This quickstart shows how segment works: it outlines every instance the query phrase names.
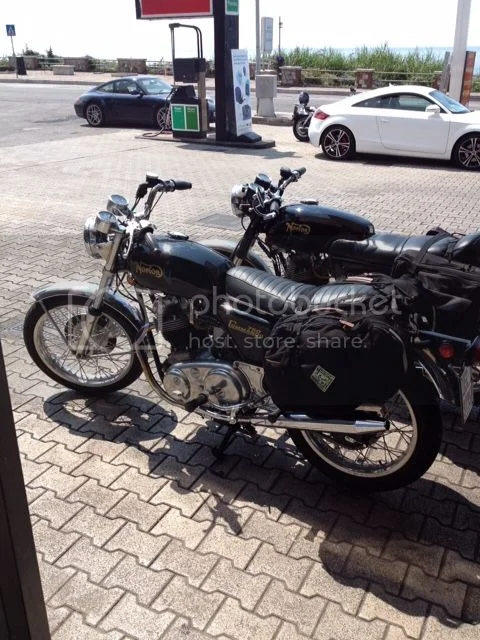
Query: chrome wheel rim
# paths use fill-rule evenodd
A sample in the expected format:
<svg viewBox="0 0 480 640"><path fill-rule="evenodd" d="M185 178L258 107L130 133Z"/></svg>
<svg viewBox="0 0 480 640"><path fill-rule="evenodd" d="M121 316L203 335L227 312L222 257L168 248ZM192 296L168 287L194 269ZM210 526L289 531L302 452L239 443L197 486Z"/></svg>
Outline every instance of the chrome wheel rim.
<svg viewBox="0 0 480 640"><path fill-rule="evenodd" d="M319 432L303 431L304 437L317 456L321 458L334 468L354 477L371 478L385 477L397 471L406 464L411 457L416 447L418 438L418 430L414 412L410 403L402 391L398 391L380 411L382 418L390 420L390 427L385 433L366 440L365 446L342 446L339 441L330 435Z"/></svg>
<svg viewBox="0 0 480 640"><path fill-rule="evenodd" d="M348 154L351 148L351 140L349 134L343 129L330 129L325 135L323 143L325 153L329 156L335 158L343 158Z"/></svg>
<svg viewBox="0 0 480 640"><path fill-rule="evenodd" d="M85 354L80 359L76 354L76 345L81 334L88 311L87 307L73 304L56 307L43 314L35 326L33 338L36 350L44 363L55 374L68 382L85 387L100 387L113 384L123 378L130 370L134 362L134 352L131 340L123 327L109 315L104 313L96 320Z"/></svg>
<svg viewBox="0 0 480 640"><path fill-rule="evenodd" d="M157 112L157 118L156 116L158 126L161 131L170 129L170 110L168 106L161 108Z"/></svg>
<svg viewBox="0 0 480 640"><path fill-rule="evenodd" d="M296 130L299 136L304 138L308 138L308 126L305 126L305 120L301 120L296 122Z"/></svg>
<svg viewBox="0 0 480 640"><path fill-rule="evenodd" d="M458 150L458 159L460 164L466 168L471 169L480 169L480 138L476 137L469 137L463 141Z"/></svg>
<svg viewBox="0 0 480 640"><path fill-rule="evenodd" d="M89 123L94 126L98 126L102 121L103 116L102 115L102 110L97 104L92 104L87 107L86 115Z"/></svg>

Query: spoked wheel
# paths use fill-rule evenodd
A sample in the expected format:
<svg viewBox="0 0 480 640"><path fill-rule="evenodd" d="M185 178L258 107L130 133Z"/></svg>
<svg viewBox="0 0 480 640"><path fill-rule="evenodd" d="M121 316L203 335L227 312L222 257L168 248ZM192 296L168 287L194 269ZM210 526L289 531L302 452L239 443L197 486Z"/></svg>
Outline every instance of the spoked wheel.
<svg viewBox="0 0 480 640"><path fill-rule="evenodd" d="M382 434L354 436L308 431L290 431L290 436L304 456L322 472L336 481L360 490L373 491L382 491L395 489L410 483L422 476L432 464L439 450L441 442L441 417L428 383L416 374L413 379L392 397L379 412L379 417L388 420L388 430Z"/></svg>
<svg viewBox="0 0 480 640"><path fill-rule="evenodd" d="M340 126L333 126L327 129L322 138L321 144L323 152L329 159L336 160L345 160L351 158L355 151L355 140L353 134L346 127Z"/></svg>
<svg viewBox="0 0 480 640"><path fill-rule="evenodd" d="M69 388L93 394L110 392L121 389L132 383L140 376L142 369L134 351L133 345L137 331L126 319L113 308L106 306L96 321L83 355L79 355L77 347L84 328L88 309L88 300L86 296L61 296L44 301L43 306L37 302L28 311L24 325L24 339L29 354L40 369L51 378Z"/></svg>
<svg viewBox="0 0 480 640"><path fill-rule="evenodd" d="M455 163L458 166L464 169L471 170L480 170L480 135L471 134L464 137L457 142L453 151L453 159Z"/></svg>
<svg viewBox="0 0 480 640"><path fill-rule="evenodd" d="M167 131L171 131L171 123L170 108L168 104L161 107L157 110L156 117L156 123L158 128L160 132Z"/></svg>
<svg viewBox="0 0 480 640"><path fill-rule="evenodd" d="M85 114L86 119L89 125L93 127L99 127L103 125L105 120L103 108L98 104L93 102L86 107Z"/></svg>
<svg viewBox="0 0 480 640"><path fill-rule="evenodd" d="M299 141L304 142L308 142L309 140L308 129L309 119L307 116L296 121L293 126L293 131L295 136Z"/></svg>

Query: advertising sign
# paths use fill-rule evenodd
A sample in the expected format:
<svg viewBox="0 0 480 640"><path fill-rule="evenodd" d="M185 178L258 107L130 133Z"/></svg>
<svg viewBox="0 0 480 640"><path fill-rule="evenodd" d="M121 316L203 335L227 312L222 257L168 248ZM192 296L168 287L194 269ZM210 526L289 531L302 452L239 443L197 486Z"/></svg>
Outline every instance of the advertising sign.
<svg viewBox="0 0 480 640"><path fill-rule="evenodd" d="M248 51L244 49L231 49L235 112L236 135L240 136L252 130L252 120L251 99Z"/></svg>
<svg viewBox="0 0 480 640"><path fill-rule="evenodd" d="M136 5L137 19L173 18L178 17L200 17L211 16L213 12L212 7L212 0L136 0Z"/></svg>
<svg viewBox="0 0 480 640"><path fill-rule="evenodd" d="M271 54L273 50L273 23L274 21L272 17L261 17L261 48L262 52L267 54Z"/></svg>
<svg viewBox="0 0 480 640"><path fill-rule="evenodd" d="M226 15L239 15L239 0L225 0L225 11Z"/></svg>

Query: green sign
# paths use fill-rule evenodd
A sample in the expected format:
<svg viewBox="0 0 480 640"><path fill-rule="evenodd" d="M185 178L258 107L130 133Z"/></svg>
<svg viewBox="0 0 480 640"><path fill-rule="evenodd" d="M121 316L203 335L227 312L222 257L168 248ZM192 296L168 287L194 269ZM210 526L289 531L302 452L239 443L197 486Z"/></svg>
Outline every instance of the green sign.
<svg viewBox="0 0 480 640"><path fill-rule="evenodd" d="M239 15L239 0L225 0L226 6L226 14L229 15Z"/></svg>
<svg viewBox="0 0 480 640"><path fill-rule="evenodd" d="M200 132L200 126L199 109L198 105L174 105L171 106L172 124L172 131L183 131Z"/></svg>

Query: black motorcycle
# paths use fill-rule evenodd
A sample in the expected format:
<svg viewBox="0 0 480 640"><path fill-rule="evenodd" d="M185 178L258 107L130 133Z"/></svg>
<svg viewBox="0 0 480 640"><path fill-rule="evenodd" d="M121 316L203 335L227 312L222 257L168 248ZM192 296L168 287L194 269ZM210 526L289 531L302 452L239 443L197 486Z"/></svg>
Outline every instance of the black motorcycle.
<svg viewBox="0 0 480 640"><path fill-rule="evenodd" d="M389 359L385 368L366 363L379 385L383 384L386 369L404 367L400 389L380 403L354 402L355 406L345 407L365 381L366 370L355 375L348 388L341 388L342 406L322 408L321 397L335 387L335 377L322 359L323 368L314 357L315 368L307 384L316 384L319 403L293 407L276 386L275 376L288 386L289 367L277 367L273 376L265 354L274 346L265 343L283 321L334 322L336 331L351 331L357 321L344 310L350 305L366 305L379 291L368 283L306 286L245 266L233 266L227 258L179 233L156 233L149 216L164 193L192 188L188 182L159 179L151 174L138 188L132 209L124 197L111 195L105 210L87 219L84 231L86 253L105 262L99 285L73 283L48 285L36 291L24 324L24 338L29 354L41 370L58 383L85 394L106 394L129 386L143 373L162 400L212 420L226 430L219 454L237 429L253 435L256 427L286 428L298 449L326 475L361 490L390 490L415 480L427 470L437 454L441 439L441 420L436 400L450 372L437 361L442 337L419 330L413 313L403 314L401 328L389 331L408 351L408 357ZM470 364L476 345L464 342L462 346L466 365L459 389L467 398ZM279 199L272 199L262 223L272 222L278 213ZM235 262L259 230L250 227L241 243ZM385 316L399 324L398 305L392 301ZM291 172L284 176L284 187L302 172ZM148 195L143 212L136 212L137 204ZM159 344L162 340L169 346L164 350ZM369 395L378 393L370 386ZM362 322L371 322L364 314Z"/></svg>
<svg viewBox="0 0 480 640"><path fill-rule="evenodd" d="M293 128L293 133L298 140L302 142L309 142L308 130L315 108L308 105L310 98L308 92L302 91L298 97L298 103L294 105L293 116L292 114Z"/></svg>
<svg viewBox="0 0 480 640"><path fill-rule="evenodd" d="M408 236L396 233L376 233L373 224L365 218L318 204L317 200L303 200L299 203L283 205L283 195L289 184L298 180L305 170L295 172L283 167L278 184L274 184L267 175L258 174L253 183L233 186L231 198L232 210L246 225L245 233L239 242L212 239L203 243L230 258L237 264L245 264L269 271L294 281L318 285L370 272L391 274L395 262L397 266L406 255L426 256L432 261L446 262L448 274L430 287L438 289L451 298L450 304L438 305L432 325L436 330L468 339L477 334L480 323L480 233L465 235L451 234L437 228L425 235ZM256 243L267 257L267 261L251 250ZM424 270L441 271L440 265L425 265ZM454 301L463 295L473 302L464 301L455 306ZM461 291L464 282L466 291Z"/></svg>

